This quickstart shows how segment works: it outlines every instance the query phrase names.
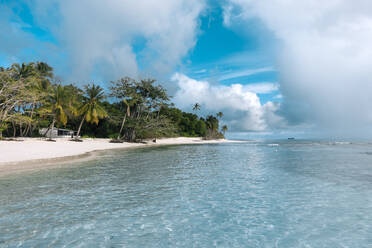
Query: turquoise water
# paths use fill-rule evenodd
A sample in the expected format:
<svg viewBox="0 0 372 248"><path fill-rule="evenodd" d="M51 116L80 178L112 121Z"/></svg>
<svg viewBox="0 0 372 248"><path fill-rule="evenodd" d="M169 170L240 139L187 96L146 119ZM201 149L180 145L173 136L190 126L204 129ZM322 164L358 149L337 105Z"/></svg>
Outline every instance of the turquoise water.
<svg viewBox="0 0 372 248"><path fill-rule="evenodd" d="M0 247L333 247L372 247L372 144L362 143L357 144L320 142L277 141L228 144L173 146L120 151L110 151L99 154L96 160L82 163L74 166L0 178Z"/></svg>

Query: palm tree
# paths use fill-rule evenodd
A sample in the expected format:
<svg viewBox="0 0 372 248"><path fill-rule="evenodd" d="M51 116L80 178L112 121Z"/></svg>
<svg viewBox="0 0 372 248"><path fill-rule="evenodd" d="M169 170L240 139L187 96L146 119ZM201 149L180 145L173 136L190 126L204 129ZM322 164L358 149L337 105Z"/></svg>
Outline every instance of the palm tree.
<svg viewBox="0 0 372 248"><path fill-rule="evenodd" d="M47 63L41 62L37 62L35 66L34 66L36 71L41 77L46 78L53 78L53 68L48 65Z"/></svg>
<svg viewBox="0 0 372 248"><path fill-rule="evenodd" d="M223 117L223 113L221 112L219 112L215 115L217 115L217 117L221 119Z"/></svg>
<svg viewBox="0 0 372 248"><path fill-rule="evenodd" d="M26 78L35 74L34 65L34 63L28 63L30 64L22 63L22 65L16 63L12 65L10 69L13 73L14 78L17 80L23 80Z"/></svg>
<svg viewBox="0 0 372 248"><path fill-rule="evenodd" d="M126 112L123 118L121 126L117 139L119 140L121 138L121 134L125 123L126 121L126 117L129 116L130 116L130 107L134 102L133 100L131 104L129 103L128 102L126 99L121 100L123 101L123 102L126 106Z"/></svg>
<svg viewBox="0 0 372 248"><path fill-rule="evenodd" d="M201 107L199 103L195 103L193 107L193 111L197 111L200 110L200 106Z"/></svg>
<svg viewBox="0 0 372 248"><path fill-rule="evenodd" d="M101 102L105 97L103 91L103 90L100 86L93 84L92 85L88 85L84 86L85 92L85 98L83 104L79 110L78 113L83 117L79 126L77 134L76 139L79 137L82 126L85 120L89 123L95 123L97 126L99 122L99 119L105 118L107 115L107 113L101 104Z"/></svg>
<svg viewBox="0 0 372 248"><path fill-rule="evenodd" d="M222 131L224 135L225 133L228 129L228 128L225 124L223 127L222 125Z"/></svg>
<svg viewBox="0 0 372 248"><path fill-rule="evenodd" d="M49 80L53 78L52 68L47 65L47 64L42 62L38 62L35 66L35 75L28 78L28 82L27 89L27 99L29 103L29 115L32 120L34 118L35 108L41 105L45 101L52 86ZM34 129L34 126L32 122L29 122L27 129L25 133L29 133L31 137Z"/></svg>
<svg viewBox="0 0 372 248"><path fill-rule="evenodd" d="M72 110L73 108L71 104L71 97L69 93L68 95L64 87L60 85L57 85L49 97L47 104L39 111L41 115L51 115L53 118L52 122L50 126L51 131L49 136L49 140L52 140L52 136L54 128L55 122L60 123L64 125L64 127L67 123L68 117L68 110Z"/></svg>

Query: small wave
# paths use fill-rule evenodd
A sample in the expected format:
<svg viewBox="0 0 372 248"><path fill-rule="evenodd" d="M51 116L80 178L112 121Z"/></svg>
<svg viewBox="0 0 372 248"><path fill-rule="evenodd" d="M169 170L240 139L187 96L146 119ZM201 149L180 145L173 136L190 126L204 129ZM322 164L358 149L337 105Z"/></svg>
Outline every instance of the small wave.
<svg viewBox="0 0 372 248"><path fill-rule="evenodd" d="M267 146L274 147L276 147L280 145L278 144L267 144Z"/></svg>
<svg viewBox="0 0 372 248"><path fill-rule="evenodd" d="M332 145L349 145L353 143L351 142L337 141L335 142L330 142L327 144Z"/></svg>

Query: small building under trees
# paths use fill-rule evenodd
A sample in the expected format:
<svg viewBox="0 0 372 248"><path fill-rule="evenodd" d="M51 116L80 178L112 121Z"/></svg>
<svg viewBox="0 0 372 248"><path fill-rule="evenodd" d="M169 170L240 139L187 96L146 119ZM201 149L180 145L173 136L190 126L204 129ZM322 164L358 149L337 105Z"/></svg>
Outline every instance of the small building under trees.
<svg viewBox="0 0 372 248"><path fill-rule="evenodd" d="M58 128L53 128L53 132L51 128L43 128L39 130L39 134L47 137L54 138L69 138L76 137L77 133L77 131L70 130L66 129Z"/></svg>

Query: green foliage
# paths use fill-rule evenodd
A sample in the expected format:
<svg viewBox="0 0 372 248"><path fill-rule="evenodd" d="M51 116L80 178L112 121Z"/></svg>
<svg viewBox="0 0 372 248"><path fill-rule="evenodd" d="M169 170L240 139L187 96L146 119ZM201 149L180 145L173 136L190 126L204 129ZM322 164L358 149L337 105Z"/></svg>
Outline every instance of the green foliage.
<svg viewBox="0 0 372 248"><path fill-rule="evenodd" d="M203 137L206 136L207 128L206 124L203 120L199 120L196 125L196 133L200 135L199 136Z"/></svg>
<svg viewBox="0 0 372 248"><path fill-rule="evenodd" d="M84 86L82 89L72 84L52 83L58 81L54 77L52 67L42 62L15 64L8 68L0 68L0 138L4 132L4 136L37 136L39 128L65 127L69 129L76 130L85 137L109 137L113 139L123 139L131 141L162 137L172 137L181 136L215 138L224 137L218 130L219 126L218 118L224 117L221 112L214 116L209 116L205 119L195 114L183 112L172 104L166 90L153 79L147 79L137 80L127 77L111 82L109 90L110 101L104 101L105 97L104 91L100 86L93 84ZM200 110L200 104L196 103L193 107L194 112ZM222 133L228 129L223 127Z"/></svg>
<svg viewBox="0 0 372 248"><path fill-rule="evenodd" d="M78 111L78 115L83 117L89 123L95 124L98 125L100 119L104 118L108 115L106 111L101 104L101 102L105 97L103 91L101 87L94 84L90 85L88 85L84 86L85 92L82 105Z"/></svg>
<svg viewBox="0 0 372 248"><path fill-rule="evenodd" d="M94 138L94 136L88 135L83 135L82 138Z"/></svg>
<svg viewBox="0 0 372 248"><path fill-rule="evenodd" d="M221 129L223 134L225 134L225 133L228 129L229 128L225 125L221 127L223 128Z"/></svg>
<svg viewBox="0 0 372 248"><path fill-rule="evenodd" d="M201 107L199 103L195 103L193 107L193 111L197 111L200 110Z"/></svg>
<svg viewBox="0 0 372 248"><path fill-rule="evenodd" d="M118 133L112 133L108 135L108 138L112 139L116 139L118 135Z"/></svg>
<svg viewBox="0 0 372 248"><path fill-rule="evenodd" d="M45 104L39 109L39 114L44 117L47 116L51 116L53 120L59 124L66 126L69 116L72 116L76 114L76 109L74 105L75 101L74 94L69 86L55 85L52 90L51 94L49 94Z"/></svg>
<svg viewBox="0 0 372 248"><path fill-rule="evenodd" d="M84 86L84 93L82 96L82 103L79 104L79 108L77 111L77 115L82 117L77 133L77 137L80 135L81 129L85 120L88 123L98 125L100 119L107 117L107 113L103 106L102 107L101 101L105 98L103 90L100 86L93 84Z"/></svg>

